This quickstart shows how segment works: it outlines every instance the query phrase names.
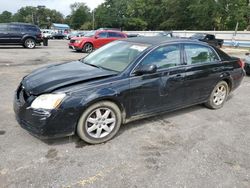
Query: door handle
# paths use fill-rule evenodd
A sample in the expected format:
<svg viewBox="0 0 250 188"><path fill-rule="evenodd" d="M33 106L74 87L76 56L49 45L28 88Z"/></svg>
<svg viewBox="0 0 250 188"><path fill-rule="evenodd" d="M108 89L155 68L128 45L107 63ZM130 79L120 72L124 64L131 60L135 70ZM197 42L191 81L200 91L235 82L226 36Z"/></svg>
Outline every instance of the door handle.
<svg viewBox="0 0 250 188"><path fill-rule="evenodd" d="M182 80L184 80L184 76L182 74L178 74L175 76L176 80L184 81Z"/></svg>
<svg viewBox="0 0 250 188"><path fill-rule="evenodd" d="M217 68L213 68L213 71L220 71L222 69L218 67Z"/></svg>

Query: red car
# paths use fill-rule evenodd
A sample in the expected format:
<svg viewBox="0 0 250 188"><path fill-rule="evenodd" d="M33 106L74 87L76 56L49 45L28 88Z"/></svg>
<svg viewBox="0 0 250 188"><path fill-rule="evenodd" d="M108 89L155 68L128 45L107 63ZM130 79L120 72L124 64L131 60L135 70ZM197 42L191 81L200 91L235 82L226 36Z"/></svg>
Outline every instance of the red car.
<svg viewBox="0 0 250 188"><path fill-rule="evenodd" d="M73 49L77 51L81 51L89 53L93 51L95 49L102 47L102 46L115 40L117 40L123 38L127 38L127 35L124 33L119 31L109 30L104 30L100 31L92 31L88 33L83 37L76 37L71 39L69 44L69 48Z"/></svg>

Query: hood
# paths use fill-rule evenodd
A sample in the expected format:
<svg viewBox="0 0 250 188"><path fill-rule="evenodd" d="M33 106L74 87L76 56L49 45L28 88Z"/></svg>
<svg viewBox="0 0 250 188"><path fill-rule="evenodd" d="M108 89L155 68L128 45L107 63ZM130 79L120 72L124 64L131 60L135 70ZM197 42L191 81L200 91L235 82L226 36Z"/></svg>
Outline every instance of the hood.
<svg viewBox="0 0 250 188"><path fill-rule="evenodd" d="M28 92L33 95L39 95L43 93L47 93L52 91L58 88L64 87L75 83L84 82L91 80L109 76L116 75L116 72L103 69L91 66L83 63L79 61L67 63L56 65L54 65L42 68L35 71L30 74L23 79L22 84L26 90Z"/></svg>
<svg viewBox="0 0 250 188"><path fill-rule="evenodd" d="M70 39L74 40L81 40L85 37L77 37L75 36Z"/></svg>

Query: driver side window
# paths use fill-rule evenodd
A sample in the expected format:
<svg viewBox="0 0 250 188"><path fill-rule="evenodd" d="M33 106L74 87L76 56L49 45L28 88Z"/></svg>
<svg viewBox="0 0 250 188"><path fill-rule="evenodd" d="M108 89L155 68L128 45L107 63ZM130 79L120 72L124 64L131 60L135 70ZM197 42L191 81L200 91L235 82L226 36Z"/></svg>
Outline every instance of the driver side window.
<svg viewBox="0 0 250 188"><path fill-rule="evenodd" d="M173 67L181 64L180 46L178 45L170 45L166 46L160 47L153 51L144 58L146 59L143 60L141 65L151 65L153 64L157 66L157 69L161 69Z"/></svg>
<svg viewBox="0 0 250 188"><path fill-rule="evenodd" d="M108 33L106 32L101 32L98 34L99 38L107 38L108 37Z"/></svg>

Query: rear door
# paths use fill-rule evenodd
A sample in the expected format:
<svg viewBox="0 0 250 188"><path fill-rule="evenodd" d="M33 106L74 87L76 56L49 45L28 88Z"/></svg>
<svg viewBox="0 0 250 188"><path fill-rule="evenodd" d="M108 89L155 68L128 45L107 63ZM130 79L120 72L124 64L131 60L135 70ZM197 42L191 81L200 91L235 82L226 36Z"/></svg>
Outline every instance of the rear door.
<svg viewBox="0 0 250 188"><path fill-rule="evenodd" d="M186 69L186 73L184 86L187 93L187 96L185 100L185 104L190 104L202 102L208 98L213 88L219 80L221 80L222 73L224 72L224 64L220 62L220 60L217 54L212 47L204 45L197 44L193 44L184 44L184 54L186 65L187 63Z"/></svg>
<svg viewBox="0 0 250 188"><path fill-rule="evenodd" d="M2 43L8 43L9 35L7 24L0 24L0 43L4 44Z"/></svg>
<svg viewBox="0 0 250 188"><path fill-rule="evenodd" d="M9 24L8 28L9 34L9 42L12 43L21 43L21 40L23 35L21 30L21 26L17 24Z"/></svg>
<svg viewBox="0 0 250 188"><path fill-rule="evenodd" d="M122 34L117 32L108 32L108 37L110 40L110 42L116 40L123 38L124 38L126 37Z"/></svg>

